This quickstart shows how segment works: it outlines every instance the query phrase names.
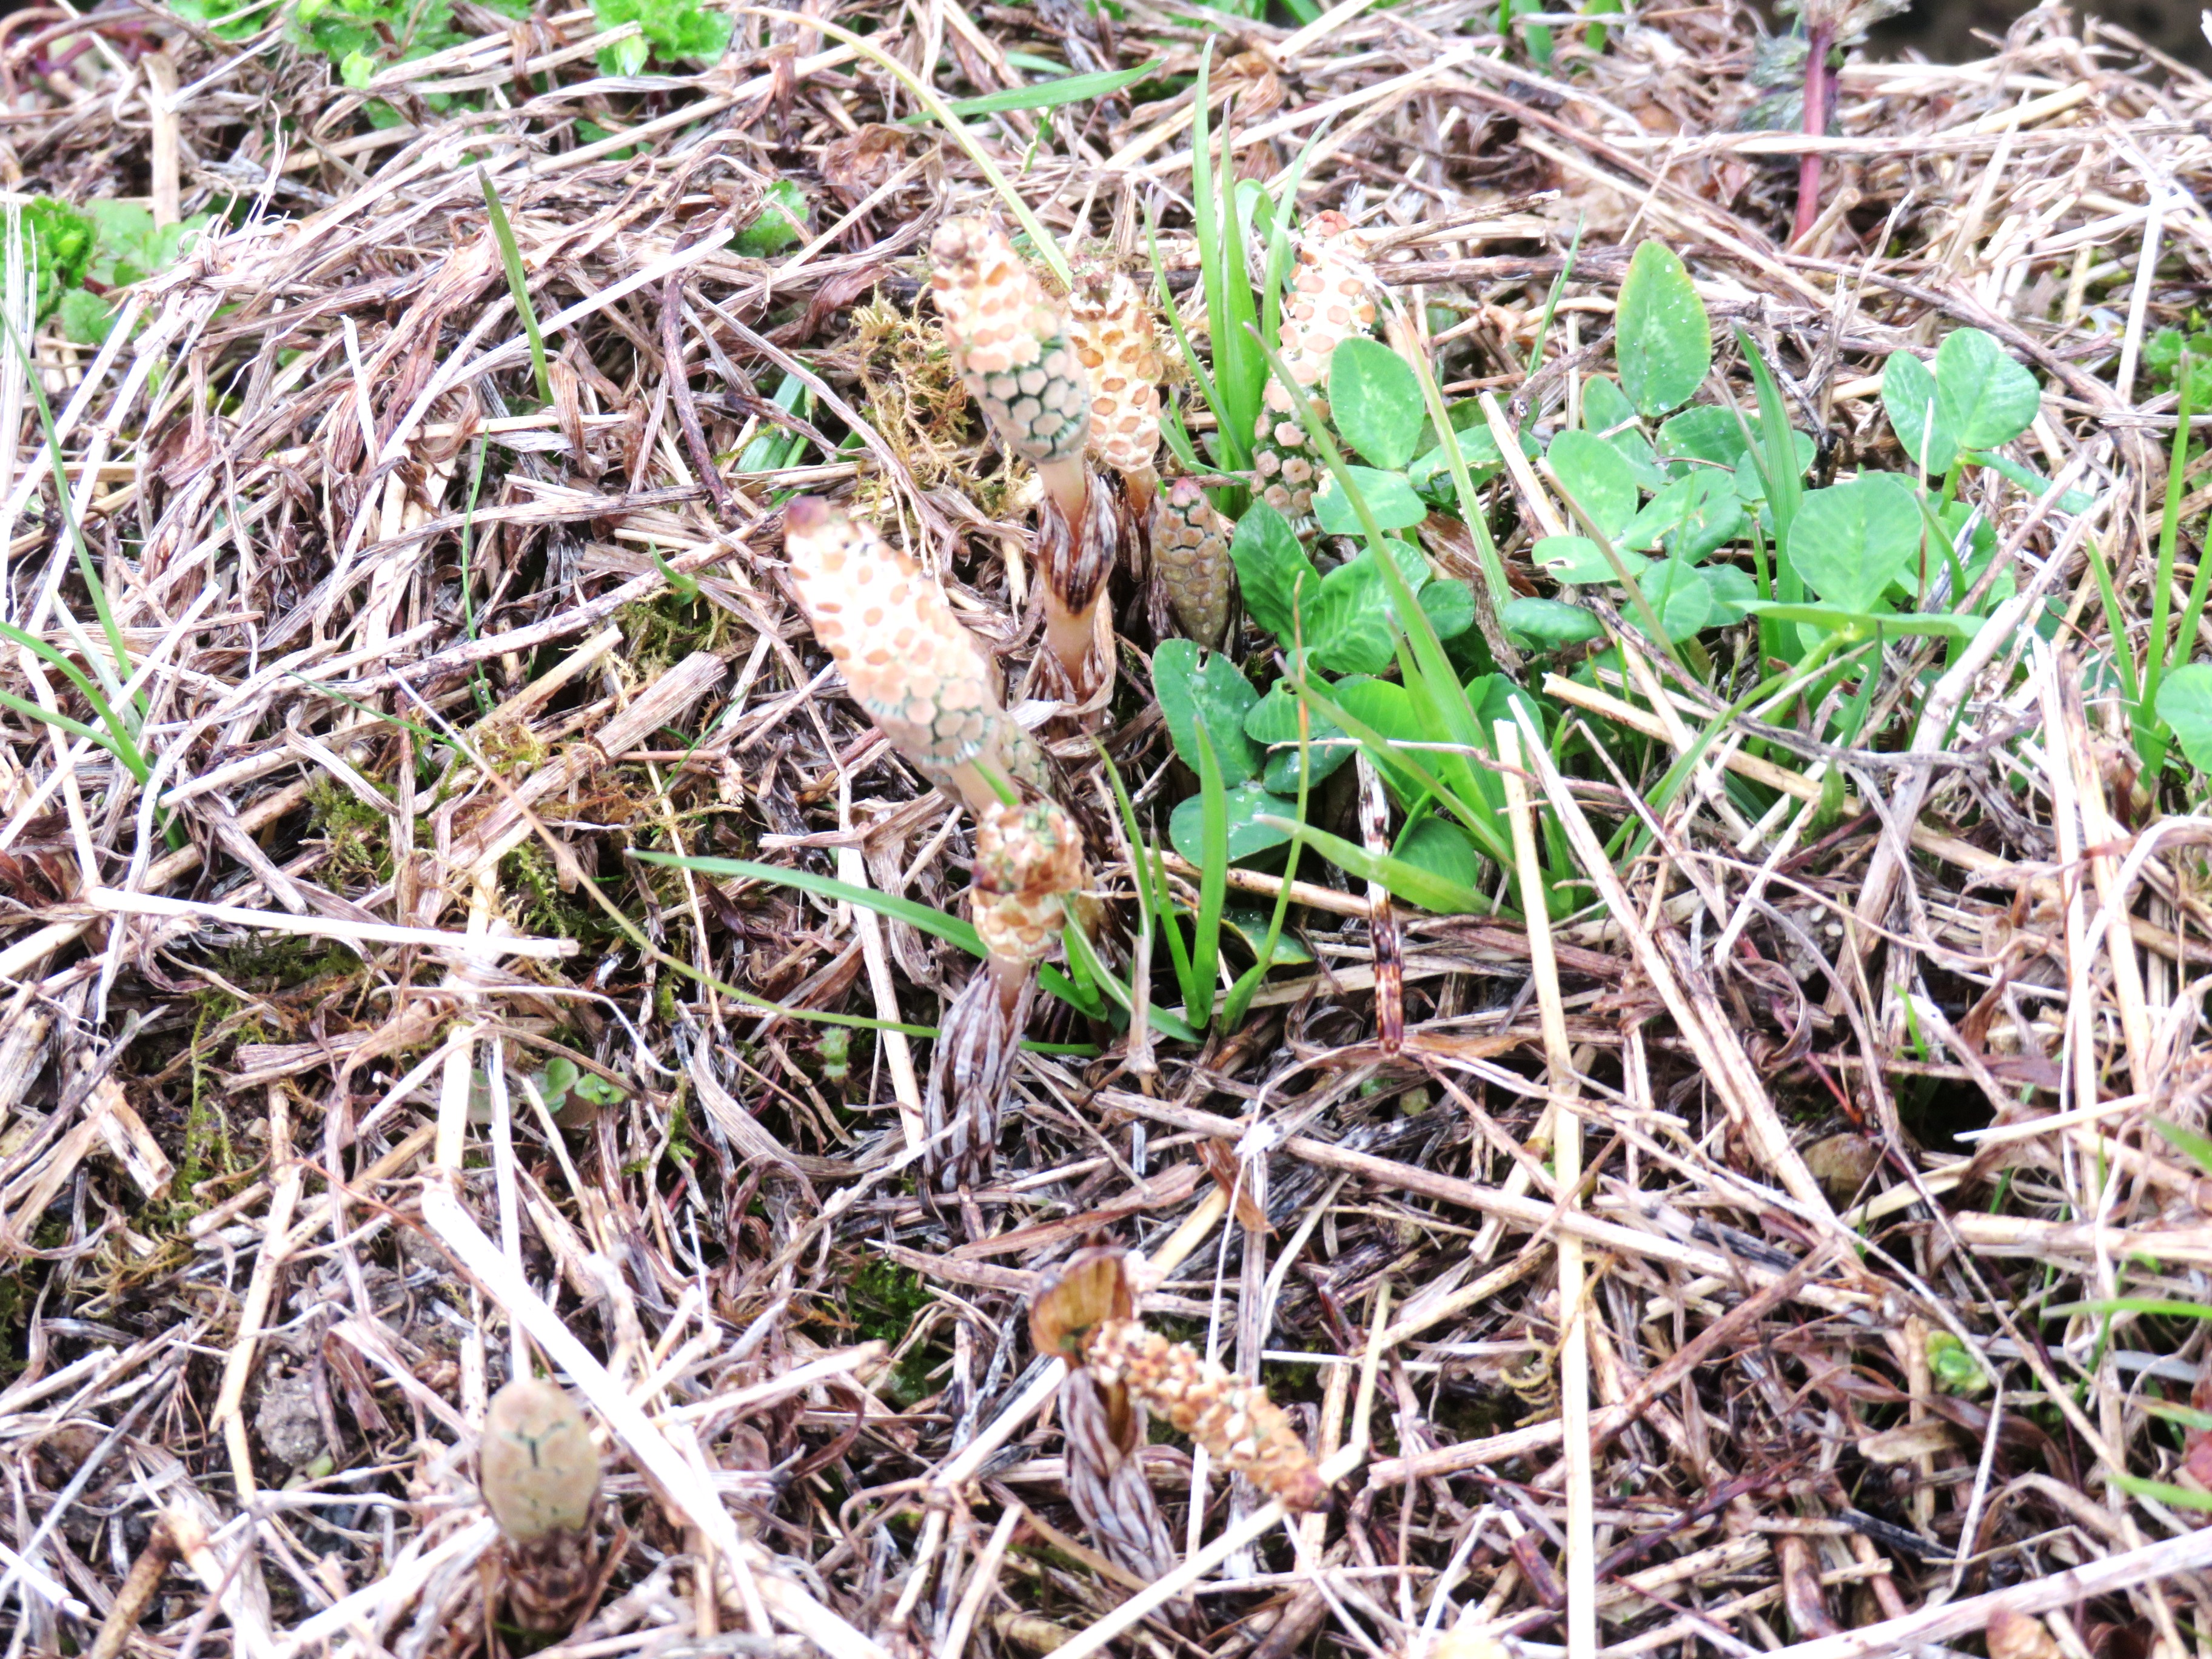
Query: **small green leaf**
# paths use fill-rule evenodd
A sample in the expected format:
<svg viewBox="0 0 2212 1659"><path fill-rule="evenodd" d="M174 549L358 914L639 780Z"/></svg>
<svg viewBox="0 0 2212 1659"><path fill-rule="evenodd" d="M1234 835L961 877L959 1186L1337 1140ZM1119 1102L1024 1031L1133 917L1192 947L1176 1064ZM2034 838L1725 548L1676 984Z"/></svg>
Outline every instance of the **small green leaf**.
<svg viewBox="0 0 2212 1659"><path fill-rule="evenodd" d="M1803 495L1788 535L1788 555L1794 569L1824 599L1844 611L1863 615L1882 607L1885 591L1903 574L1918 550L1923 527L1919 507L1911 486L1895 474L1873 473Z"/></svg>
<svg viewBox="0 0 2212 1659"><path fill-rule="evenodd" d="M1259 697L1233 662L1217 652L1201 659L1198 647L1188 640L1175 639L1162 642L1154 653L1152 666L1155 694L1177 754L1195 771L1200 765L1195 721L1202 716L1225 783L1233 786L1254 776L1260 769L1263 757L1245 733L1245 719Z"/></svg>
<svg viewBox="0 0 2212 1659"><path fill-rule="evenodd" d="M1234 906L1225 908L1222 918L1223 928L1256 957L1263 948L1271 928L1271 912L1259 906ZM1298 966L1310 963L1316 959L1310 951L1290 929L1285 929L1277 935L1270 959L1270 966Z"/></svg>
<svg viewBox="0 0 2212 1659"><path fill-rule="evenodd" d="M2041 394L2032 374L1983 331L1963 327L1947 336L1936 353L1933 370L1907 350L1893 351L1885 363L1881 395L1893 429L1908 455L1930 477L1947 472L1959 461L1961 451L1993 448L2017 438L2034 421Z"/></svg>
<svg viewBox="0 0 2212 1659"><path fill-rule="evenodd" d="M1372 467L1402 470L1411 459L1425 421L1425 404L1414 371L1402 358L1376 340L1358 336L1340 343L1330 360L1328 397L1329 417L1340 434Z"/></svg>
<svg viewBox="0 0 2212 1659"><path fill-rule="evenodd" d="M1419 589L1417 599L1440 641L1458 637L1474 625L1475 611L1473 589L1468 582L1456 580L1437 580Z"/></svg>
<svg viewBox="0 0 2212 1659"><path fill-rule="evenodd" d="M800 188L788 179L779 178L771 183L763 195L758 214L732 240L731 250L746 257L767 258L796 245L807 233L807 203Z"/></svg>
<svg viewBox="0 0 2212 1659"><path fill-rule="evenodd" d="M1261 780L1267 789L1280 795L1296 796L1300 767L1297 697L1289 682L1279 680L1248 714L1245 724L1246 735L1267 751ZM1312 714L1307 750L1311 758L1311 783L1318 783L1352 757L1358 746L1340 727L1317 713ZM1341 683L1334 694L1340 696L1349 681Z"/></svg>
<svg viewBox="0 0 2212 1659"><path fill-rule="evenodd" d="M1930 475L1941 476L1956 458L1958 435L1944 421L1935 374L1910 349L1899 349L1890 354L1884 365L1881 393L1894 433L1909 457Z"/></svg>
<svg viewBox="0 0 2212 1659"><path fill-rule="evenodd" d="M2198 661L2172 671L2160 683L2155 699L2156 716L2172 730L2189 762L2200 771L2212 772L2212 663Z"/></svg>
<svg viewBox="0 0 2212 1659"><path fill-rule="evenodd" d="M1617 383L1607 376L1591 376L1583 381L1581 390L1583 428L1597 436L1618 435L1617 428L1633 429L1638 418L1636 410Z"/></svg>
<svg viewBox="0 0 2212 1659"><path fill-rule="evenodd" d="M1636 476L1627 459L1611 444L1586 432L1566 430L1554 435L1547 451L1548 459L1561 483L1580 507L1608 538L1617 538L1636 515L1640 495Z"/></svg>
<svg viewBox="0 0 2212 1659"><path fill-rule="evenodd" d="M1286 520L1267 503L1255 501L1249 507L1237 526L1230 553L1238 574L1242 599L1250 616L1288 647L1293 641L1292 593L1298 593L1301 609L1309 612L1317 600L1321 577Z"/></svg>
<svg viewBox="0 0 2212 1659"><path fill-rule="evenodd" d="M578 1097L592 1104L605 1106L615 1104L626 1097L626 1092L617 1085L595 1073L582 1073L577 1078L572 1091Z"/></svg>
<svg viewBox="0 0 2212 1659"><path fill-rule="evenodd" d="M1612 446L1626 461L1641 487L1656 489L1666 481L1658 466L1652 446L1639 426L1636 411L1613 380L1599 375L1585 381L1583 388L1582 428Z"/></svg>
<svg viewBox="0 0 2212 1659"><path fill-rule="evenodd" d="M1319 600L1311 615L1307 640L1316 664L1332 673L1372 674L1384 671L1395 659L1399 628L1389 586L1371 548L1327 574L1321 581ZM1424 556L1406 544L1386 537L1384 545L1390 550L1407 585L1419 592L1431 574Z"/></svg>
<svg viewBox="0 0 2212 1659"><path fill-rule="evenodd" d="M1463 887L1473 887L1480 875L1480 861L1473 840L1461 825L1442 816L1431 815L1418 819L1401 836L1395 850L1396 856L1405 863Z"/></svg>
<svg viewBox="0 0 2212 1659"><path fill-rule="evenodd" d="M1228 856L1232 863L1288 842L1289 832L1279 823L1262 820L1295 821L1297 799L1267 792L1258 782L1247 782L1225 792ZM1204 865L1203 799L1195 794L1178 805L1170 818L1170 840L1176 850L1194 865Z"/></svg>
<svg viewBox="0 0 2212 1659"><path fill-rule="evenodd" d="M116 307L103 297L80 288L64 292L58 311L59 322L66 337L79 344L94 347L103 343L116 316Z"/></svg>
<svg viewBox="0 0 2212 1659"><path fill-rule="evenodd" d="M1616 582L1620 576L1596 542L1577 534L1540 538L1530 550L1534 565L1557 581L1565 585L1586 585ZM1620 555L1621 562L1638 580L1650 562L1633 553Z"/></svg>
<svg viewBox="0 0 2212 1659"><path fill-rule="evenodd" d="M1620 291L1616 313L1616 355L1622 386L1637 410L1646 418L1657 418L1686 402L1703 381L1712 362L1710 325L1705 308L1680 258L1661 243L1649 240L1638 247Z"/></svg>
<svg viewBox="0 0 2212 1659"><path fill-rule="evenodd" d="M1490 908L1486 896L1467 884L1454 881L1395 855L1375 855L1358 844L1310 826L1297 832L1300 839L1352 875L1380 883L1395 898L1442 914L1483 912ZM1287 818L1275 817L1267 823L1287 835L1297 827Z"/></svg>
<svg viewBox="0 0 2212 1659"><path fill-rule="evenodd" d="M1742 426L1735 410L1709 404L1689 408L1667 420L1659 428L1656 450L1662 464L1702 461L1732 469L1749 453ZM1685 471L1701 469L1683 467Z"/></svg>
<svg viewBox="0 0 2212 1659"><path fill-rule="evenodd" d="M2040 391L2031 372L2005 351L1994 337L1977 328L1960 328L1948 335L1938 349L1936 365L1940 399L1961 449L1991 449L2018 438L2033 422L2039 408Z"/></svg>
<svg viewBox="0 0 2212 1659"><path fill-rule="evenodd" d="M600 28L608 30L633 20L640 24L645 42L663 59L709 61L720 58L729 44L734 21L727 12L706 7L697 0L592 0L592 10ZM644 52L636 53L637 66L642 68ZM636 67L617 72L636 74ZM623 42L625 58L630 44Z"/></svg>
<svg viewBox="0 0 2212 1659"><path fill-rule="evenodd" d="M1730 564L1703 565L1698 568L1713 596L1713 606L1709 625L1723 627L1735 625L1748 614L1747 606L1758 601L1758 586L1751 574Z"/></svg>
<svg viewBox="0 0 2212 1659"><path fill-rule="evenodd" d="M1668 536L1665 545L1671 553L1695 562L1710 556L1745 532L1746 517L1729 475L1700 468L1687 481L1687 502L1679 526Z"/></svg>
<svg viewBox="0 0 2212 1659"><path fill-rule="evenodd" d="M578 1080L580 1073L574 1061L565 1056L556 1055L548 1060L542 1074L544 1099L549 1109L557 1109Z"/></svg>
<svg viewBox="0 0 2212 1659"><path fill-rule="evenodd" d="M1534 649L1555 649L1597 639L1604 631L1597 617L1587 610L1561 600L1523 597L1509 601L1500 612L1500 622L1510 635Z"/></svg>
<svg viewBox="0 0 2212 1659"><path fill-rule="evenodd" d="M1428 517L1428 508L1419 499L1403 474L1350 465L1346 470L1379 528L1387 531L1420 525ZM1314 500L1315 515L1325 532L1352 537L1361 534L1364 526L1333 473Z"/></svg>
<svg viewBox="0 0 2212 1659"><path fill-rule="evenodd" d="M1640 587L1672 641L1691 637L1711 623L1713 609L1713 592L1697 567L1680 558L1668 558L1653 566L1650 573L1639 579Z"/></svg>

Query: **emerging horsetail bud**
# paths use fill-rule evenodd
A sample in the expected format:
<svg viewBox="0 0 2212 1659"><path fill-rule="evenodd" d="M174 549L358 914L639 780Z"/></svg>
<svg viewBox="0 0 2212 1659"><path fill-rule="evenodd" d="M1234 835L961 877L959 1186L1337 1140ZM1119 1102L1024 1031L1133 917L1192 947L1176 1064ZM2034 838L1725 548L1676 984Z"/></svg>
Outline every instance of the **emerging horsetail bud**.
<svg viewBox="0 0 2212 1659"><path fill-rule="evenodd" d="M998 802L979 813L972 900L975 924L991 958L1032 967L1046 957L1059 937L1066 910L1065 899L1084 889L1087 879L1079 834L1066 812L1049 800L1022 805Z"/></svg>
<svg viewBox="0 0 2212 1659"><path fill-rule="evenodd" d="M1023 805L994 802L978 809L971 912L987 952L985 964L947 1008L936 1046L923 1107L929 1166L946 1190L963 1179L979 1180L988 1173L1039 963L1048 954L1066 916L1066 902L1087 884L1079 830L1064 810L1048 800Z"/></svg>
<svg viewBox="0 0 2212 1659"><path fill-rule="evenodd" d="M1103 1386L1121 1388L1294 1514L1322 1507L1329 1495L1318 1466L1283 1413L1259 1386L1228 1372L1188 1346L1146 1328L1132 1314L1133 1301L1121 1255L1109 1250L1081 1252L1059 1275L1048 1279L1031 1306L1031 1332L1038 1348L1085 1366Z"/></svg>
<svg viewBox="0 0 2212 1659"><path fill-rule="evenodd" d="M995 668L975 635L958 622L934 581L873 531L818 499L801 497L786 508L786 540L797 595L821 644L841 666L854 699L900 752L933 781L955 787L976 812L999 800L990 774L1042 790L1047 781L1041 753L1000 702Z"/></svg>
<svg viewBox="0 0 2212 1659"><path fill-rule="evenodd" d="M1230 550L1232 526L1212 505L1195 479L1182 476L1170 480L1154 504L1151 538L1155 565L1176 618L1188 637L1209 649L1218 646L1226 626L1233 572Z"/></svg>
<svg viewBox="0 0 2212 1659"><path fill-rule="evenodd" d="M1317 391L1326 386L1330 362L1337 345L1371 326L1376 312L1370 294L1376 278L1365 258L1364 243L1341 214L1329 210L1310 220L1298 246L1297 265L1280 323L1279 353L1285 367L1326 419L1327 409ZM1315 465L1291 395L1278 380L1269 380L1255 435L1255 465L1262 497L1293 520L1310 514L1316 481Z"/></svg>
<svg viewBox="0 0 2212 1659"><path fill-rule="evenodd" d="M1054 495L1081 485L1080 465L1090 422L1090 397L1083 367L1057 308L1020 260L1004 235L977 219L954 219L942 226L933 239L933 287L955 366L969 390L1008 447L1036 462ZM1072 517L1079 507L1079 497L1068 494L1062 503Z"/></svg>
<svg viewBox="0 0 2212 1659"><path fill-rule="evenodd" d="M599 1551L593 1530L601 1468L581 1412L565 1391L549 1382L520 1378L501 1389L488 1408L479 1449L479 1486L484 1502L504 1534L505 1600L518 1625L538 1632L559 1632L572 1627L597 1587Z"/></svg>
<svg viewBox="0 0 2212 1659"><path fill-rule="evenodd" d="M1087 376L1091 396L1089 447L1092 457L1119 471L1138 493L1139 507L1149 498L1160 436L1160 383L1164 373L1156 341L1152 316L1133 281L1120 272L1093 272L1080 282L1071 298L1067 329Z"/></svg>

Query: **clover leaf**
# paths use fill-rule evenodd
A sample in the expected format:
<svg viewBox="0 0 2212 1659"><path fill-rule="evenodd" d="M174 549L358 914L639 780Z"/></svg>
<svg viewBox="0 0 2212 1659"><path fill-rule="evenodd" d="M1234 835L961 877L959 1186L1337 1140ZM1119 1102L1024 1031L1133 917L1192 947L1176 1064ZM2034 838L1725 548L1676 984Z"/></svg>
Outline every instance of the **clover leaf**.
<svg viewBox="0 0 2212 1659"><path fill-rule="evenodd" d="M1687 401L1703 381L1711 364L1711 329L1706 310L1680 258L1661 243L1647 240L1636 249L1616 307L1616 356L1622 386L1638 413L1649 419L1662 416Z"/></svg>
<svg viewBox="0 0 2212 1659"><path fill-rule="evenodd" d="M1392 470L1404 469L1412 459L1427 417L1419 385L1409 364L1382 343L1361 336L1340 343L1329 362L1328 414L1339 434L1373 467Z"/></svg>

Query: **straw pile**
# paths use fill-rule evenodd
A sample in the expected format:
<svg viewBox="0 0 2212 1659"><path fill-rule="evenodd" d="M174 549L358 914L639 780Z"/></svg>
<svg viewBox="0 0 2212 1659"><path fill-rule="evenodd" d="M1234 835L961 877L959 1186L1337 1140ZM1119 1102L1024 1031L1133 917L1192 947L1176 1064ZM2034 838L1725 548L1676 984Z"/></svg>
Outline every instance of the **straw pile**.
<svg viewBox="0 0 2212 1659"><path fill-rule="evenodd" d="M5 526L0 1073L9 1651L187 1656L527 1651L494 1580L514 1561L476 1488L486 1403L508 1378L552 1370L586 1407L605 1473L563 1522L561 1655L1172 1653L1595 1652L2201 1652L2212 1559L2206 1172L2151 1122L2204 1127L2203 779L2138 780L2114 648L2184 609L2212 479L2185 481L2164 596L2157 553L2176 404L2171 356L2212 283L2212 83L2110 28L2047 8L1964 66L1845 61L1825 137L1771 131L1772 49L1738 5L1552 23L1548 70L1468 4L1340 9L1300 28L1152 6L741 11L708 64L643 61L638 23L457 3L428 56L319 50L276 14L31 9L0 25L4 182L24 198L143 201L153 231L215 212L226 227L120 294L96 347L49 314L0 368ZM1273 179L1310 141L1301 214L1338 209L1364 229L1382 283L1437 334L1449 387L1549 424L1603 356L1630 250L1650 236L1680 252L1722 339L1722 381L1753 406L1736 326L1776 365L1823 478L1905 467L1877 392L1885 358L1983 329L2045 386L2019 456L2060 486L2043 500L1977 473L2015 626L1968 644L1892 639L1850 747L1792 726L1703 734L1724 702L1683 684L1562 682L1560 716L1641 734L1644 775L1514 775L1588 881L1557 927L1397 908L1403 1042L1378 1031L1384 903L1305 863L1292 915L1310 964L1277 971L1235 1032L1144 1048L1040 998L989 1173L948 1198L917 1167L926 1047L966 958L907 921L765 881L636 862L635 851L754 859L964 915L972 821L884 745L797 611L782 550L786 501L831 495L922 560L964 622L1021 668L1035 651L1034 477L990 442L946 360L925 252L944 216L1002 213L991 183L879 54L954 97L1158 61L1131 91L968 123L1054 236L1149 283L1148 212L1171 291L1191 293L1189 79L1206 46L1238 176ZM1112 1441L1105 1502L1157 1510L1117 1547L1069 1502L1081 1405L1024 1323L1041 1274L1094 1240L1140 1251L1145 1317L1267 1384L1338 1482L1334 1509L1288 1522L1175 1437ZM1099 734L1149 831L1189 791L1129 647ZM1048 726L1109 939L1127 933L1133 876L1096 747ZM1600 844L1688 756L1643 855L1614 872ZM1512 478L1487 486L1515 586L1540 582ZM795 184L806 229L764 258L732 243ZM544 344L535 365L486 197L504 210ZM1723 783L1732 771L1787 805L1748 826ZM1793 240L1802 154L1820 157L1820 212ZM121 682L114 743L83 690Z"/></svg>

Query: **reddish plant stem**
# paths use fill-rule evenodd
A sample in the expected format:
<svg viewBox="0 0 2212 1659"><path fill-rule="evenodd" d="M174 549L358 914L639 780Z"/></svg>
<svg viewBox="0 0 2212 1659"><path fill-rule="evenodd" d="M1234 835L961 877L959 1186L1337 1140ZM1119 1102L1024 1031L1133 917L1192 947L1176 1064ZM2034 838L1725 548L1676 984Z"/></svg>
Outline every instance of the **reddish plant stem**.
<svg viewBox="0 0 2212 1659"><path fill-rule="evenodd" d="M1831 43L1831 30L1823 24L1810 28L1804 78L1802 131L1811 138L1825 136L1830 84L1827 58ZM1812 229L1819 213L1822 159L1816 150L1801 155L1796 216L1792 234L1792 243L1802 242Z"/></svg>

